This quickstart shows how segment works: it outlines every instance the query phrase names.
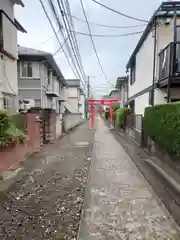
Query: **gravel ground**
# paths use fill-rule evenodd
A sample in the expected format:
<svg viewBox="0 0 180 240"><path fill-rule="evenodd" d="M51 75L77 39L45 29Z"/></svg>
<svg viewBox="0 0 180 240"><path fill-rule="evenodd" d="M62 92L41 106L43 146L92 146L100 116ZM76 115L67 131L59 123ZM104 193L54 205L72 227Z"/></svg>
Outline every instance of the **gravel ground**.
<svg viewBox="0 0 180 240"><path fill-rule="evenodd" d="M47 239L49 240L54 239L58 240L67 239L76 239L79 226L80 216L83 202L85 186L87 182L88 171L91 158L91 151L95 132L88 130L88 123L86 122L55 143L55 144L46 146L44 150L27 160L25 164L25 170L22 179L14 184L12 188L0 197L0 239L33 240Z"/></svg>

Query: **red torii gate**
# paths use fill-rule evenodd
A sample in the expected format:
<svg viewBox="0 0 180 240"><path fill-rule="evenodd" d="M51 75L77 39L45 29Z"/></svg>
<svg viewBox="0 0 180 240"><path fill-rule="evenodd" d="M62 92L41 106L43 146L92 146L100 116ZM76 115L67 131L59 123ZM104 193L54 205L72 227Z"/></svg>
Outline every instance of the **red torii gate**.
<svg viewBox="0 0 180 240"><path fill-rule="evenodd" d="M113 103L120 103L120 99L118 98L108 98L106 99L99 99L101 100L95 99L88 99L88 103L90 108L91 116L90 128L92 129L94 125L95 113L94 107L99 106L109 106L110 108L110 119L112 124L113 116Z"/></svg>

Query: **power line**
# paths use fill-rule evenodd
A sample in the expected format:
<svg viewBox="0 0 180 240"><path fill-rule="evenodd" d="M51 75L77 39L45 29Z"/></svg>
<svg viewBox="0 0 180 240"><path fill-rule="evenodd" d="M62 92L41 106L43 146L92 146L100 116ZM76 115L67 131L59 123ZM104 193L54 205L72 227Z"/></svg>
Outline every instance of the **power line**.
<svg viewBox="0 0 180 240"><path fill-rule="evenodd" d="M64 39L65 41L65 37L64 34L62 30L62 26L59 19L58 15L57 15L55 7L52 1L53 0L49 0L49 3L54 15L55 19L57 22L60 28L60 29L62 36ZM81 77L78 70L76 66L76 63L71 52L71 50L68 44L67 45L67 49L72 60L74 66L78 75L80 80L81 80L82 82ZM69 35L69 38L68 38L70 41L71 44L71 35L66 29L67 35ZM76 74L75 76L77 77ZM63 20L64 22L64 19ZM84 83L83 84L84 86Z"/></svg>
<svg viewBox="0 0 180 240"><path fill-rule="evenodd" d="M83 71L83 72L86 77L86 74L85 74L82 62L81 55L79 49L78 43L77 41L76 34L73 32L73 35L75 47L77 54L79 58L79 61ZM74 31L75 30L73 20L71 15L71 11L70 7L69 0L66 0L66 2L65 0L66 10L68 13L70 21L70 26L71 24L70 29L72 29ZM66 17L68 21L68 17L66 15Z"/></svg>
<svg viewBox="0 0 180 240"><path fill-rule="evenodd" d="M71 64L68 58L66 53L63 48L58 36L56 31L54 27L48 14L46 10L42 0L39 0L41 5L48 20L55 35L60 45L61 46L66 59L73 72L76 77L77 77L75 72L71 65Z"/></svg>
<svg viewBox="0 0 180 240"><path fill-rule="evenodd" d="M69 37L67 37L64 42L57 51L52 54L54 56L59 53L59 50L60 52L66 43Z"/></svg>
<svg viewBox="0 0 180 240"><path fill-rule="evenodd" d="M92 0L92 1L101 6L111 11L120 15L128 18L134 20L142 22L144 22L148 23L148 21L146 20L144 20L137 18L134 17L123 13L109 7L95 0Z"/></svg>
<svg viewBox="0 0 180 240"><path fill-rule="evenodd" d="M143 27L147 25L147 24L131 25L124 26L112 25L99 24L94 22L90 22L89 20L89 24L91 25L95 25L100 27L111 28L123 29L134 28ZM78 21L80 21L86 23L86 21L80 18L73 15L71 15L67 13L64 12L64 14L70 15L71 17Z"/></svg>
<svg viewBox="0 0 180 240"><path fill-rule="evenodd" d="M97 37L121 37L130 36L143 33L143 31L129 33L125 34L113 35L99 34L90 34L82 32L78 32L74 31L76 34L88 36Z"/></svg>
<svg viewBox="0 0 180 240"><path fill-rule="evenodd" d="M70 34L70 39L69 37L70 44L74 54L75 59L80 71L83 78L85 77L84 70L82 66L79 62L79 60L76 54L77 48L73 46L75 45L72 33L70 29L67 29L72 27L70 26L67 18L65 22L64 16L66 16L62 14L62 9L65 10L65 7L63 1L61 0L58 0L58 5L61 13L64 24L67 34L71 33ZM60 2L61 1L61 4L61 5L60 4ZM61 9L61 6L62 5L62 7ZM66 22L67 20L67 24ZM76 48L76 52L75 50Z"/></svg>
<svg viewBox="0 0 180 240"><path fill-rule="evenodd" d="M88 21L86 13L84 7L82 0L80 0L81 6L84 14L84 18L85 17L88 28L89 33L93 48L98 62L102 72L107 82L111 85L112 85L114 84L110 83L102 66L100 60L96 49L95 44L92 37L91 32L90 26Z"/></svg>

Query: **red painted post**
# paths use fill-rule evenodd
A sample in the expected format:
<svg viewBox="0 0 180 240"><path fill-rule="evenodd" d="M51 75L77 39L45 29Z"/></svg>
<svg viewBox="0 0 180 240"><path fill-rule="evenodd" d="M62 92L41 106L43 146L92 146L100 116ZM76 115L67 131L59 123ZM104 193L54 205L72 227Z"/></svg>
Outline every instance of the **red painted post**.
<svg viewBox="0 0 180 240"><path fill-rule="evenodd" d="M90 119L91 117L90 122L90 129L94 128L93 127L92 116L92 105L90 105L90 110L91 114Z"/></svg>
<svg viewBox="0 0 180 240"><path fill-rule="evenodd" d="M110 120L112 124L113 117L113 113L112 104L108 105L110 106Z"/></svg>
<svg viewBox="0 0 180 240"><path fill-rule="evenodd" d="M95 111L94 107L97 106L109 106L110 108L110 116L111 126L113 122L113 104L111 103L118 102L116 103L120 102L120 99L116 98L112 98L114 99L99 99L101 100L93 99L88 99L88 103L90 107L91 116L90 123L90 128L91 130L94 126L95 115Z"/></svg>
<svg viewBox="0 0 180 240"><path fill-rule="evenodd" d="M94 126L94 104L92 107L92 130Z"/></svg>

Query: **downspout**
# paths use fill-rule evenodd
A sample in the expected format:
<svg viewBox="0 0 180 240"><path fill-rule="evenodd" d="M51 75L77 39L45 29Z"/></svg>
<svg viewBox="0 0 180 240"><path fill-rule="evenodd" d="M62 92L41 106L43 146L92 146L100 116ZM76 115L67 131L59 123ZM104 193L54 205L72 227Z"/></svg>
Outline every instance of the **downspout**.
<svg viewBox="0 0 180 240"><path fill-rule="evenodd" d="M155 75L156 71L156 57L157 41L157 27L156 18L154 21L155 32L154 33L154 50L153 65L153 77L152 88L152 92L151 105L154 106L154 102L155 90L155 77L156 73Z"/></svg>
<svg viewBox="0 0 180 240"><path fill-rule="evenodd" d="M170 60L169 73L168 82L167 97L167 101L168 103L171 102L171 82L172 74L175 72L176 68L176 49L177 33L177 10L175 7L174 12L174 33L173 42L174 43L170 44ZM173 66L172 64L173 62Z"/></svg>

